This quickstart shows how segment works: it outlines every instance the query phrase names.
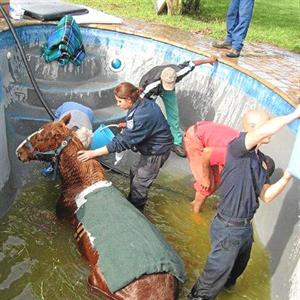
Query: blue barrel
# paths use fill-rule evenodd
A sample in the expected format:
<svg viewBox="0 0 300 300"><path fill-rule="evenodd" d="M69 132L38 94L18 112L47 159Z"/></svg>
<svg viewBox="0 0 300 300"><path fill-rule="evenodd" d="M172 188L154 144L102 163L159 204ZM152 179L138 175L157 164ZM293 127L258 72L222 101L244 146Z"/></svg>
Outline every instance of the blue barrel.
<svg viewBox="0 0 300 300"><path fill-rule="evenodd" d="M113 132L103 124L101 124L94 132L92 138L92 142L90 148L92 150L102 147L110 143L114 137L115 136Z"/></svg>

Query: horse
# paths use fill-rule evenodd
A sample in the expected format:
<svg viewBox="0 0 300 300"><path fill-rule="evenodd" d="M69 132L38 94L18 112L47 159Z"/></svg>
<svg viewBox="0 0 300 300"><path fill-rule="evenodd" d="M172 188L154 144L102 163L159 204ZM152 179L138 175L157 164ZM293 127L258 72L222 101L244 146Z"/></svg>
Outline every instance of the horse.
<svg viewBox="0 0 300 300"><path fill-rule="evenodd" d="M107 299L120 300L173 300L178 298L179 281L183 282L185 274L182 261L172 248L168 246L167 251L171 251L171 260L178 264L180 271L176 272L171 268L143 273L134 279L130 278L126 285L112 289L103 270L104 264L104 252L100 249L96 249L93 241L101 238L101 231L97 236L93 236L78 217L79 210L85 212L89 210L84 206L91 200L85 196L97 187L101 195L103 188L111 185L106 178L105 171L99 162L95 158L82 163L77 158L77 151L85 149L73 130L67 128L71 115L67 114L61 120L47 123L24 140L16 149L17 158L22 162L37 160L42 161L55 161L60 172L62 180L62 191L56 203L56 214L59 219L65 218L71 225L75 231L75 237L80 252L87 262L90 268L87 282L92 291L102 295ZM138 224L148 226L159 235L157 240L162 240L168 245L155 227L148 221L144 215L130 204L125 197L120 196L124 199L120 202L122 206L120 218L128 210L136 215ZM104 198L110 198L111 191L104 196L96 198L97 205L103 201L107 201L106 210L112 201ZM122 243L119 247L126 247L122 250L126 263L127 257L132 256L132 250L125 248L130 246ZM102 229L110 226L110 224L101 224L102 220L98 219L96 223L96 227L102 226ZM112 272L114 277L119 274L122 266L118 265ZM109 237L109 241L104 240L100 246L104 249L110 246L105 244L112 241ZM144 255L145 250L141 250L134 259ZM92 213L96 214L103 209L92 209ZM118 228L117 220L111 220L110 223L115 223ZM163 259L167 256L164 252ZM168 261L166 265L172 265ZM151 249L152 245L146 246ZM105 215L101 214L104 220ZM141 225L136 225L139 229Z"/></svg>

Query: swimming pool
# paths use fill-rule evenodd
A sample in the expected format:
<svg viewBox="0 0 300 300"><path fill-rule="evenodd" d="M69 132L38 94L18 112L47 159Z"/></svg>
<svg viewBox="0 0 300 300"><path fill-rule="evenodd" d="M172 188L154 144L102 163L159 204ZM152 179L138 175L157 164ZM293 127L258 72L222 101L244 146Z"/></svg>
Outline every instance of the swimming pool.
<svg viewBox="0 0 300 300"><path fill-rule="evenodd" d="M198 58L201 54L155 40L113 31L88 28L82 28L83 39L88 56L80 68L70 65L61 68L55 63L45 64L40 56L40 48L54 29L54 25L32 25L18 27L18 32L39 85L50 107L54 109L65 101L73 100L87 105L94 109L96 116L95 127L101 123L107 123L118 120L124 115L114 104L113 89L116 84L122 81L128 81L137 84L142 74L155 65L165 63L180 63L186 60ZM4 30L0 35L0 115L0 142L0 198L0 215L5 215L17 195L20 197L20 189L26 181L33 182L34 177L28 175L32 172L39 178L37 172L41 165L23 165L15 160L14 149L23 138L50 119L40 104L27 76L22 62L10 32ZM213 66L203 65L199 67L178 84L178 95L181 121L184 129L199 119L214 120L240 129L240 118L244 111L262 106L275 116L290 112L293 108L288 102L259 81L223 63L219 63ZM299 259L298 217L299 183L294 180L288 190L276 201L270 205L262 204L255 218L257 236L270 254L271 299L284 299L293 293L297 263ZM173 189L186 195L175 201L179 207L186 205L190 199L192 178L185 160L172 156L162 171L160 177L160 185L171 184ZM297 124L293 123L290 127L282 130L263 151L274 158L276 164L275 179L287 167L288 161L295 135ZM156 221L157 211L164 214L164 208L155 202L151 216ZM208 210L207 218L212 217L213 211ZM154 192L158 199L159 189ZM187 218L188 212L182 218ZM196 226L190 221L190 226Z"/></svg>

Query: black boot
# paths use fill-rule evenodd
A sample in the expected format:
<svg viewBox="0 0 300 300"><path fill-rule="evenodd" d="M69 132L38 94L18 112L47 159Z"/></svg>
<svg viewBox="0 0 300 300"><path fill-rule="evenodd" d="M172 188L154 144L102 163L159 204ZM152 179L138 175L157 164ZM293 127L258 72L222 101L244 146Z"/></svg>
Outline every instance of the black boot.
<svg viewBox="0 0 300 300"><path fill-rule="evenodd" d="M226 56L232 58L238 58L240 55L240 50L237 50L233 48L230 50L231 51L227 53Z"/></svg>
<svg viewBox="0 0 300 300"><path fill-rule="evenodd" d="M198 297L194 297L190 292L187 296L187 299L190 300L210 300L208 298Z"/></svg>
<svg viewBox="0 0 300 300"><path fill-rule="evenodd" d="M183 146L184 145L175 145L175 143L172 147L172 151L178 155L178 156L182 157L186 157L186 152Z"/></svg>

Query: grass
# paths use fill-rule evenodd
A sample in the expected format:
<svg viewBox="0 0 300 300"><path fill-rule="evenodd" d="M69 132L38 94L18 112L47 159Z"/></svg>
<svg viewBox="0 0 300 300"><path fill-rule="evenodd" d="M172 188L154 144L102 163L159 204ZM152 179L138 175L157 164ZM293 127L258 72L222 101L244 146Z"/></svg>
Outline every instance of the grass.
<svg viewBox="0 0 300 300"><path fill-rule="evenodd" d="M229 0L201 0L200 14L193 16L166 16L168 15L157 16L154 9L154 0L68 0L72 3L83 4L117 16L133 19L142 20L159 24L166 24L187 31L196 31L219 40L225 39L226 31L226 14L229 3ZM263 43L271 44L286 49L300 53L300 4L299 0L256 0L253 17L251 23L246 40L246 42Z"/></svg>

